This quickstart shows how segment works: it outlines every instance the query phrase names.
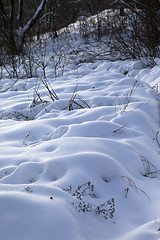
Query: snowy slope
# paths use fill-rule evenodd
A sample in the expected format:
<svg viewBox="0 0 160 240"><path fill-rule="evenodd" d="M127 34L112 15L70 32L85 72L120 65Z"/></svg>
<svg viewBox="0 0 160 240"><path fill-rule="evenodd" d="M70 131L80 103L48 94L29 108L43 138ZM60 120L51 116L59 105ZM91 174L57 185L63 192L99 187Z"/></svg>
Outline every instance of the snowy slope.
<svg viewBox="0 0 160 240"><path fill-rule="evenodd" d="M94 63L84 63L79 65L76 71L69 64L63 76L55 79L51 79L51 68L47 70L47 78L59 99L52 102L48 92L43 83L39 82L38 92L40 99L35 92L36 78L17 80L3 78L0 82L0 231L2 240L84 240L160 240L160 208L159 204L160 188L160 134L159 130L160 120L160 97L156 91L160 83L160 61L157 60L157 65L151 69L145 68L143 62L123 61L112 62L106 61L98 61Z"/></svg>

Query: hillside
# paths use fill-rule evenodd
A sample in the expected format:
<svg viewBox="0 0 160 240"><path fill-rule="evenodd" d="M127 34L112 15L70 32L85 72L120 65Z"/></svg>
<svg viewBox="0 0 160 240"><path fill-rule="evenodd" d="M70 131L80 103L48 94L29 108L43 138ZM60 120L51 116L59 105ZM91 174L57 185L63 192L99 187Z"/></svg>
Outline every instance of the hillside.
<svg viewBox="0 0 160 240"><path fill-rule="evenodd" d="M160 59L156 59L152 62L146 59L136 60L126 60L119 55L110 54L109 46L103 40L102 42L95 40L92 34L92 25L79 33L79 29L84 24L83 19L58 32L59 36L53 40L50 33L44 35L39 39L28 44L25 59L14 58L15 62L1 67L0 78L0 227L2 240L128 240L160 240L160 209L159 205L160 187L160 89ZM89 33L91 38L84 38Z"/></svg>
<svg viewBox="0 0 160 240"><path fill-rule="evenodd" d="M46 101L41 101L35 95L35 78L18 80L10 87L11 80L5 78L0 81L1 92L0 111L0 206L1 218L0 216L1 236L2 240L46 240L57 239L66 240L73 239L77 240L104 239L114 240L149 239L155 240L160 238L159 227L159 179L160 161L159 104L160 98L155 88L159 83L160 63L157 59L157 65L152 68L143 68L144 64L142 61L119 61L115 62L105 61L97 61L93 63L80 63L76 71L72 69L72 65L68 65L63 76L52 79L49 67L47 71L47 78L59 99L53 102L48 98L49 93L45 86L41 83L38 90L39 94Z"/></svg>

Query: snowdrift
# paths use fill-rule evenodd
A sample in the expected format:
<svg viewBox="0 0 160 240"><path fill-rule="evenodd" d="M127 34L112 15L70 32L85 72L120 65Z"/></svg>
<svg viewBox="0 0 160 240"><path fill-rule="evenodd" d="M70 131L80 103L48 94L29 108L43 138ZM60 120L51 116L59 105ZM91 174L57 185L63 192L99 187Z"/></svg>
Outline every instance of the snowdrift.
<svg viewBox="0 0 160 240"><path fill-rule="evenodd" d="M69 66L62 77L51 79L49 68L47 79L60 100L51 101L47 89L40 81L38 91L41 100L35 93L36 78L16 81L4 78L0 82L0 219L1 239L6 240L72 240L138 240L155 240L160 238L159 226L160 222L160 209L159 205L160 187L160 134L159 130L160 120L160 97L156 89L159 84L160 63L157 59L157 65L151 69L143 67L142 62L124 61L111 62L107 61L98 61L94 63L81 63L76 71Z"/></svg>

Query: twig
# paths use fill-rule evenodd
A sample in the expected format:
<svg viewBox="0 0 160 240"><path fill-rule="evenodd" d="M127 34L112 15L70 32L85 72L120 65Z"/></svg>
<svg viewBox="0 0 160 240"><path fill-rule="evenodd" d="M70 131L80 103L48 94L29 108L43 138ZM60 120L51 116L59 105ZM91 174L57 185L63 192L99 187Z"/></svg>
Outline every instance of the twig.
<svg viewBox="0 0 160 240"><path fill-rule="evenodd" d="M156 141L159 147L160 147L160 144L158 138L159 131L158 130L155 136L156 137Z"/></svg>
<svg viewBox="0 0 160 240"><path fill-rule="evenodd" d="M150 200L150 199L146 192L145 192L141 189L137 187L135 183L131 178L124 176L121 177L124 178L128 180L129 184L129 186L133 187L137 192L139 190L140 191L147 196L148 199Z"/></svg>
<svg viewBox="0 0 160 240"><path fill-rule="evenodd" d="M81 104L74 100L77 99L84 104L89 108L91 107L86 103L86 102L83 98L82 100L82 96L81 98L78 94L75 93L77 89L78 85L79 84L77 84L73 92L71 99L69 101L69 111L73 110L73 103L80 107L80 108L84 108Z"/></svg>

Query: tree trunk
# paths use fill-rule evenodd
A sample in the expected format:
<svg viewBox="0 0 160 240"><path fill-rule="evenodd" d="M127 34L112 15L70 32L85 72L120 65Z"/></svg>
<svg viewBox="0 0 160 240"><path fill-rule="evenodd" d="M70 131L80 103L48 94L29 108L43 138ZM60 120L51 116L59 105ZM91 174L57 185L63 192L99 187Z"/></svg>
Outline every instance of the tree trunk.
<svg viewBox="0 0 160 240"><path fill-rule="evenodd" d="M16 11L15 6L15 0L11 0L10 6L11 6L10 14L5 13L4 1L0 0L0 11L1 19L3 27L2 31L6 42L5 47L6 45L5 50L7 54L15 55L21 53L23 49L24 41L25 38L29 33L31 29L34 25L38 19L43 9L46 2L46 0L41 0L41 2L37 8L33 16L29 19L27 23L25 23L23 27L22 25L23 17L23 10L24 12L23 5L23 0L19 0L18 3L18 11Z"/></svg>

